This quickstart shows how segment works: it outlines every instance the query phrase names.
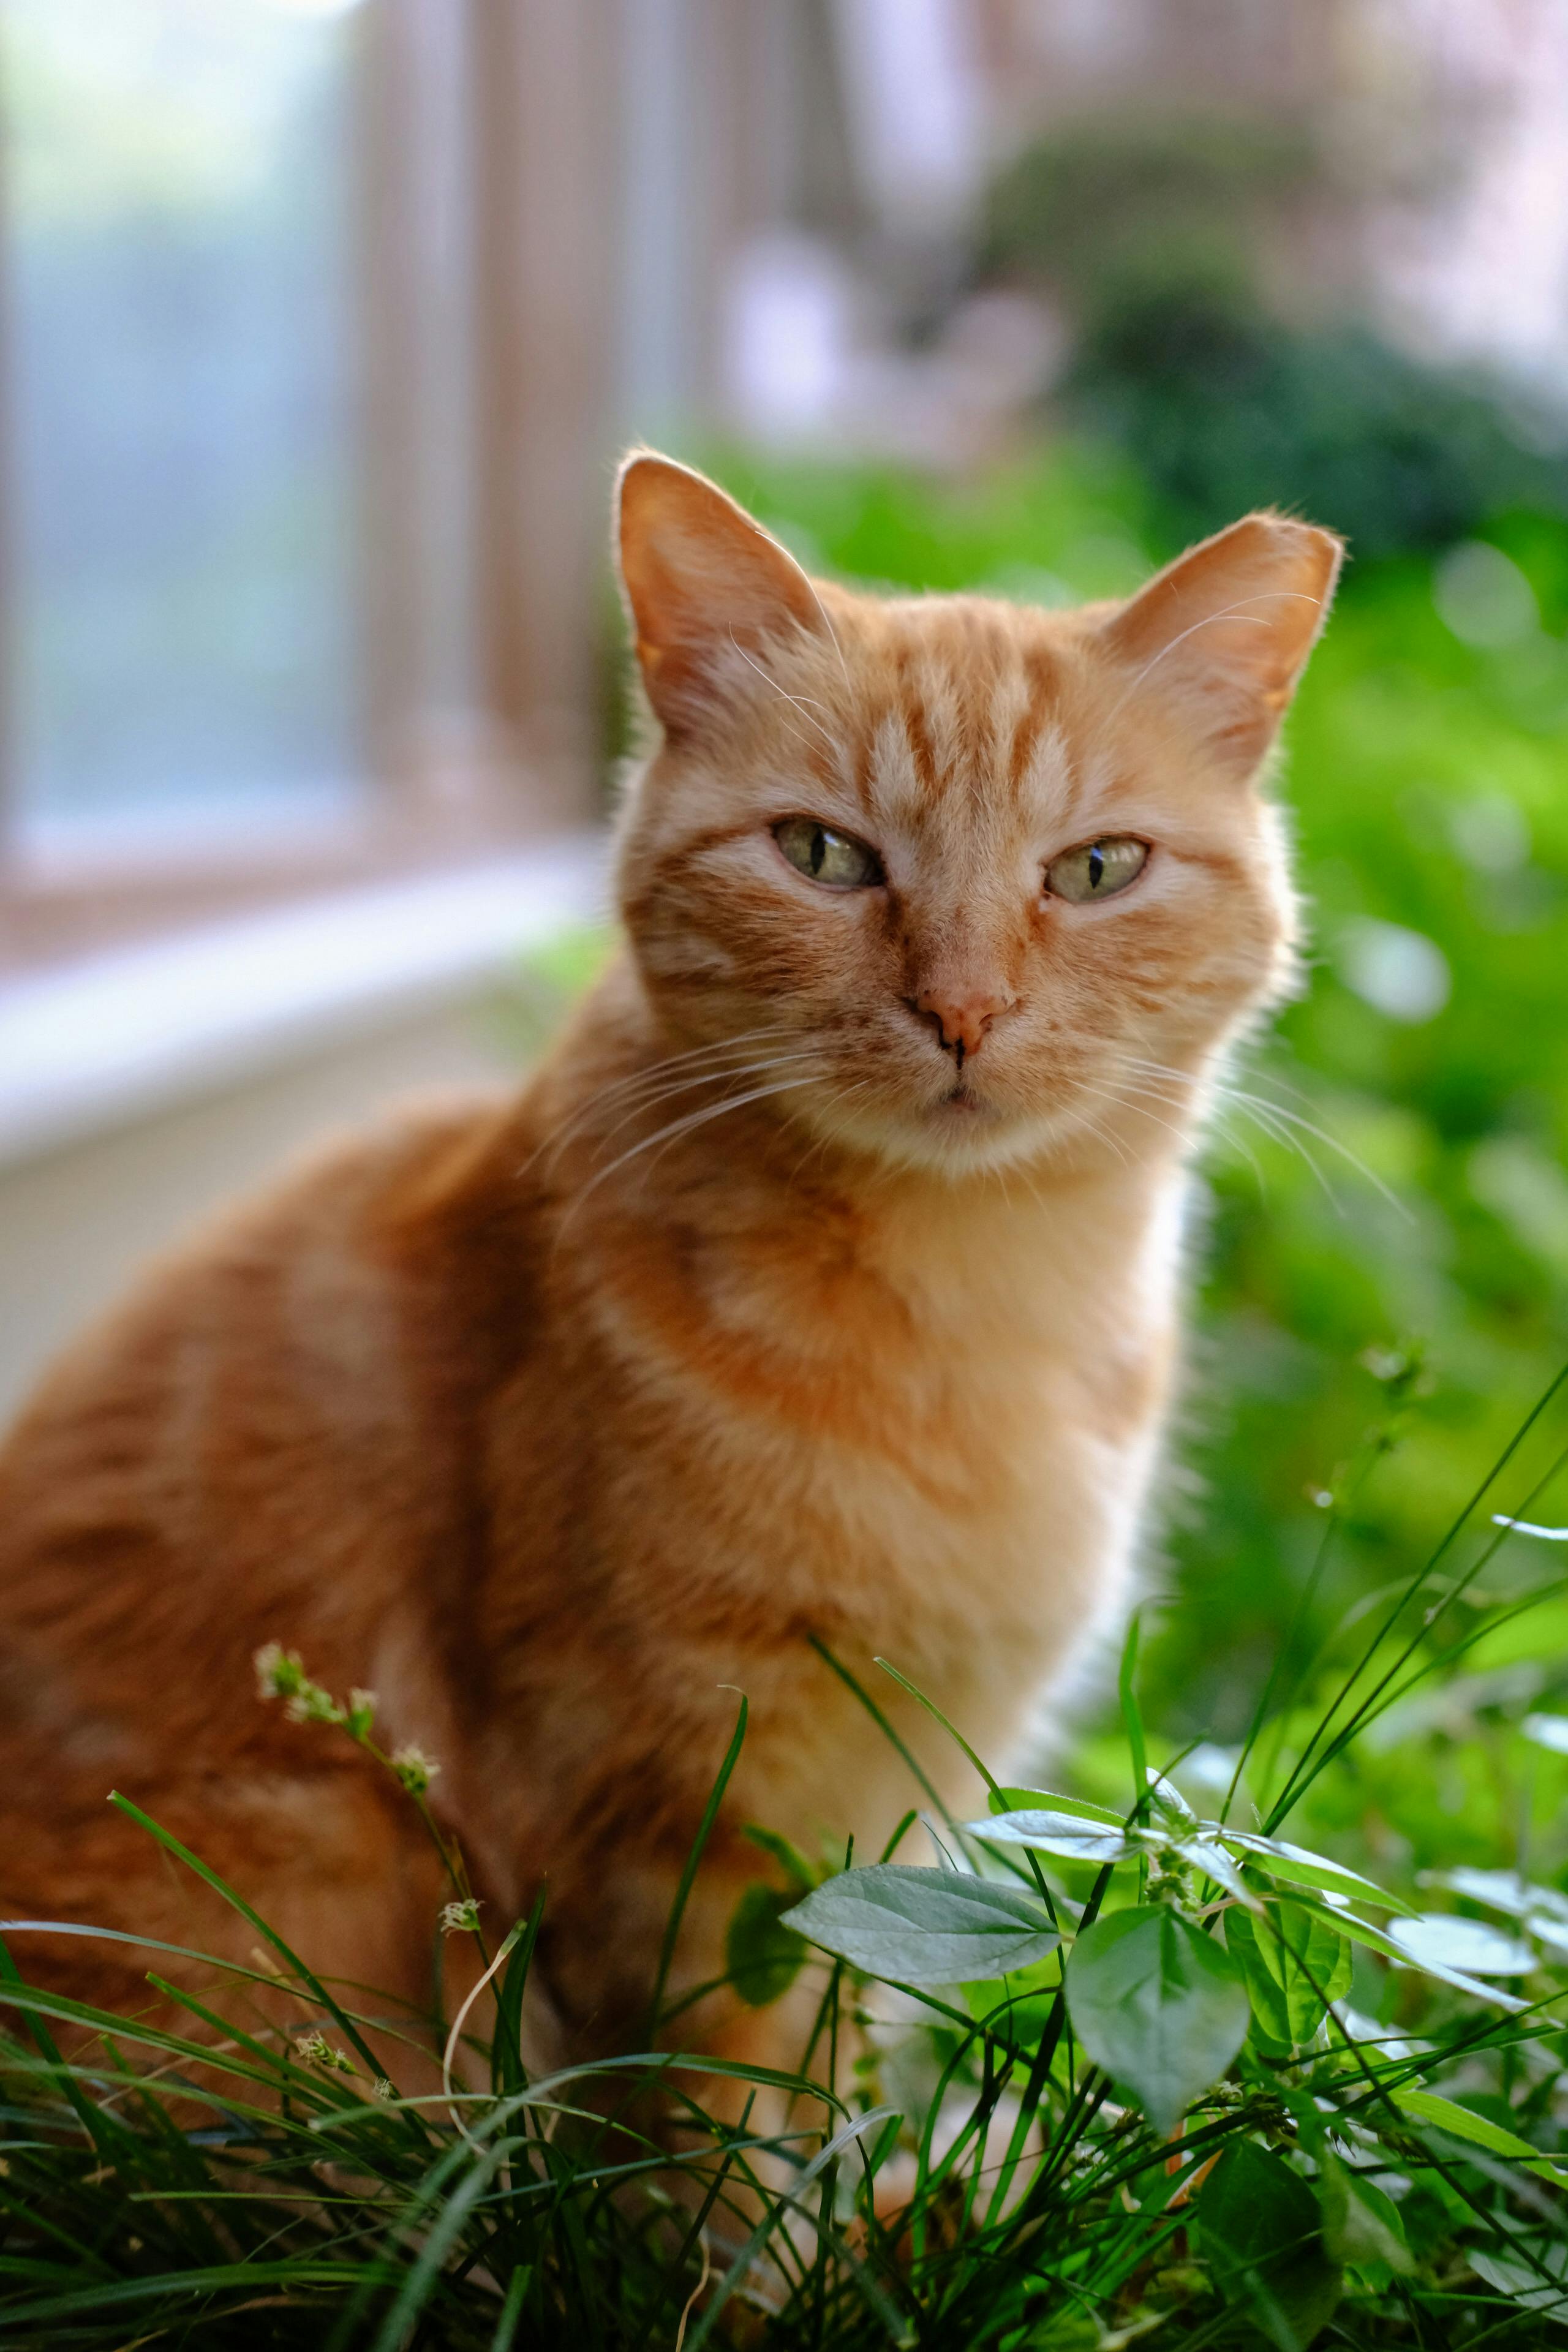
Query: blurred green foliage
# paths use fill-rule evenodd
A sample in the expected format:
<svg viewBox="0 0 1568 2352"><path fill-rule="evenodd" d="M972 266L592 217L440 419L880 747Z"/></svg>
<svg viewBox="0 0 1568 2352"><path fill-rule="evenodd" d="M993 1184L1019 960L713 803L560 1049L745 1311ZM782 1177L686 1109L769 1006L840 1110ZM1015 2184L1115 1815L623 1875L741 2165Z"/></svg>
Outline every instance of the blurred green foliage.
<svg viewBox="0 0 1568 2352"><path fill-rule="evenodd" d="M1560 425L1483 374L1432 368L1394 348L1357 317L1368 198L1429 190L1452 167L1437 126L1406 122L1399 137L1350 150L1308 115L1091 117L1064 125L1016 155L993 183L974 258L976 276L1035 289L1063 313L1074 337L1071 364L1054 398L1059 417L1121 446L1184 538L1203 536L1253 505L1276 504L1332 520L1363 559L1447 545L1514 505L1568 515L1568 464Z"/></svg>
<svg viewBox="0 0 1568 2352"><path fill-rule="evenodd" d="M1148 270L1119 281L1093 309L1061 395L1068 415L1124 446L1190 538L1205 534L1252 506L1274 504L1333 520L1363 559L1442 546L1479 529L1498 509L1519 504L1568 513L1568 467L1560 451L1531 444L1543 433L1539 420L1514 415L1486 382L1422 366L1356 323L1293 327L1276 320L1223 276L1185 279Z"/></svg>
<svg viewBox="0 0 1568 2352"><path fill-rule="evenodd" d="M1288 1675L1305 1668L1342 1613L1420 1560L1568 1353L1568 524L1517 510L1447 552L1353 563L1289 724L1284 792L1294 811L1312 938L1303 994L1246 1056L1237 1082L1259 1098L1226 1107L1205 1158L1194 1257L1197 1312L1157 1586L1169 1596L1148 1649L1146 1696L1156 1720L1178 1735L1234 1741L1278 1655ZM1180 543L1181 517L1113 450L1061 444L988 478L958 484L877 468L721 457L717 470L811 564L900 588L974 588L1046 602L1123 592ZM1501 1684L1473 1678L1448 1706L1476 1724L1550 1687L1568 1646L1565 1612L1517 1649ZM1396 1768L1430 1813L1478 1801L1417 1745ZM1512 1539L1483 1580L1488 1607L1543 1568L1542 1550ZM1328 1496L1342 1498L1321 1586L1300 1624L1291 1624L1329 1518ZM1478 1845L1496 1829L1476 1815Z"/></svg>

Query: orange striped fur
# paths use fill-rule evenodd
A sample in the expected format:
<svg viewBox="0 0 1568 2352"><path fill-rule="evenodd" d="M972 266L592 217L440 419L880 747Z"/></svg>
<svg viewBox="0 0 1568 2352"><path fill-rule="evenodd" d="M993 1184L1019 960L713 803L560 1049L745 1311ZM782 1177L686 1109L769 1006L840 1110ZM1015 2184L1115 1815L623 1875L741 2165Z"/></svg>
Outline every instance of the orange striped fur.
<svg viewBox="0 0 1568 2352"><path fill-rule="evenodd" d="M1331 597L1339 543L1298 522L1256 515L1193 552L1125 606L1047 614L968 596L882 600L818 583L700 477L640 454L620 483L622 575L659 740L626 797L617 858L627 949L519 1097L418 1110L294 1173L167 1264L55 1370L0 1457L0 1901L10 1915L76 1918L243 1953L252 1938L104 1806L118 1785L226 1873L319 1968L424 2000L438 1886L415 1823L345 1741L256 1702L251 1654L281 1640L332 1688L374 1687L387 1742L419 1741L442 1762L433 1791L499 1927L550 1882L542 1964L559 2046L598 2051L637 2032L672 1889L743 1690L752 1726L681 1941L677 1985L714 1977L738 1891L767 1870L742 1824L875 1853L912 1797L901 1766L811 1645L815 1635L864 1678L955 1806L977 1801L966 1767L870 1662L888 1655L1000 1767L1025 1758L1044 1706L1124 1611L1176 1359L1184 1170L1219 1057L1289 980L1295 917L1281 824L1257 775ZM141 2005L142 1961L121 1947L34 1937L24 1958L76 1992ZM1064 852L1120 836L1148 845L1144 869L1120 897L1072 903L1042 879ZM868 845L881 879L835 890L787 860L774 828L795 818ZM716 2048L791 2058L795 2023L711 1998L680 2029Z"/></svg>

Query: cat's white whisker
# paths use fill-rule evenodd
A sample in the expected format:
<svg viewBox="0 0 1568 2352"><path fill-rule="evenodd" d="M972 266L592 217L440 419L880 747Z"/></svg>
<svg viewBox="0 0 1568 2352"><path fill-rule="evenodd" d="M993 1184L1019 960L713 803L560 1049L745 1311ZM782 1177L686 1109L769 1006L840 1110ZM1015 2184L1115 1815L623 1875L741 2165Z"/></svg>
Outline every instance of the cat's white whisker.
<svg viewBox="0 0 1568 2352"><path fill-rule="evenodd" d="M1191 1139L1186 1131L1143 1110L1141 1105L1125 1092L1108 1087L1098 1087L1085 1082L1084 1090L1117 1108L1133 1110L1164 1129L1184 1145ZM1099 1138L1116 1149L1119 1141L1112 1131L1101 1122L1086 1122Z"/></svg>
<svg viewBox="0 0 1568 2352"><path fill-rule="evenodd" d="M792 1064L820 1059L817 1048L807 1048L795 1053L728 1065L720 1069L689 1075L658 1089L637 1101L608 1127L597 1140L601 1150L633 1120L665 1102L698 1088L759 1076Z"/></svg>
<svg viewBox="0 0 1568 2352"><path fill-rule="evenodd" d="M832 1130L825 1125L823 1131L811 1142L792 1169L790 1175L791 1184L796 1182L814 1157L825 1153L836 1139ZM835 1110L850 1098L869 1089L877 1082L870 1078L864 1078L837 1088L819 1108L822 1115Z"/></svg>
<svg viewBox="0 0 1568 2352"><path fill-rule="evenodd" d="M1205 1097L1202 1122L1194 1119L1194 1133L1201 1123L1211 1127L1242 1155L1257 1178L1260 1192L1267 1192L1267 1181L1262 1166L1246 1140L1230 1128L1225 1115L1230 1104L1223 1077L1216 1074L1198 1075L1132 1055L1120 1056L1124 1074L1150 1073L1163 1091L1158 1090L1148 1074L1136 1085L1122 1091L1130 1108L1142 1097L1173 1109L1191 1110L1196 1097Z"/></svg>
<svg viewBox="0 0 1568 2352"><path fill-rule="evenodd" d="M597 1172L574 1199L566 1214L574 1213L587 1198L622 1167L643 1153L743 1106L814 1082L808 1075L752 1090L670 1122L622 1153L605 1168Z"/></svg>
<svg viewBox="0 0 1568 2352"><path fill-rule="evenodd" d="M1209 1080L1218 1097L1255 1121L1273 1139L1295 1150L1311 1171L1339 1213L1343 1213L1339 1199L1315 1158L1300 1137L1304 1133L1336 1153L1403 1217L1410 1221L1411 1212L1388 1184L1341 1139L1300 1114L1237 1084L1221 1072ZM1190 1086L1195 1083L1189 1075L1151 1061L1143 1065L1152 1073ZM1135 1057L1123 1057L1130 1066Z"/></svg>
<svg viewBox="0 0 1568 2352"><path fill-rule="evenodd" d="M1245 1139L1226 1128L1222 1108L1211 1103L1204 1124L1223 1134L1226 1141L1241 1154L1254 1172L1261 1192L1268 1191L1262 1165ZM1185 1108L1186 1097L1157 1093L1146 1084L1124 1089L1119 1097L1128 1107L1151 1118L1154 1116L1142 1108L1143 1098L1160 1102L1167 1108ZM1184 1140L1201 1139L1201 1130L1197 1126L1181 1130L1164 1120L1159 1123L1170 1127L1170 1132L1182 1135Z"/></svg>
<svg viewBox="0 0 1568 2352"><path fill-rule="evenodd" d="M580 1108L544 1135L520 1171L526 1172L547 1149L557 1153L576 1131L615 1103L655 1086L671 1071L683 1066L695 1066L738 1053L742 1046L768 1039L784 1038L793 1034L782 1024L772 1024L656 1060L593 1092Z"/></svg>

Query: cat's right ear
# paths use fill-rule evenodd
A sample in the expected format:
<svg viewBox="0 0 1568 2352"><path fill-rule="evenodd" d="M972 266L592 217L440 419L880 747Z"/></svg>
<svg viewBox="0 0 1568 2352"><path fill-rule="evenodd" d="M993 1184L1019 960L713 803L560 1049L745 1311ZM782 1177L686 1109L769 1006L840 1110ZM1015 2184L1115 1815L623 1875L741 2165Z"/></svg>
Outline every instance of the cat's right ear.
<svg viewBox="0 0 1568 2352"><path fill-rule="evenodd" d="M706 477L652 452L637 452L625 460L617 485L616 533L619 574L633 628L636 651L650 704L669 733L690 732L739 683L747 663L764 667L769 649L803 631L816 635L826 626L819 601L805 574L784 547Z"/></svg>
<svg viewBox="0 0 1568 2352"><path fill-rule="evenodd" d="M1178 698L1196 735L1223 767L1247 778L1267 751L1326 618L1345 548L1337 534L1270 511L1260 510L1186 551L1111 616L1100 630L1102 642L1133 669L1133 684Z"/></svg>

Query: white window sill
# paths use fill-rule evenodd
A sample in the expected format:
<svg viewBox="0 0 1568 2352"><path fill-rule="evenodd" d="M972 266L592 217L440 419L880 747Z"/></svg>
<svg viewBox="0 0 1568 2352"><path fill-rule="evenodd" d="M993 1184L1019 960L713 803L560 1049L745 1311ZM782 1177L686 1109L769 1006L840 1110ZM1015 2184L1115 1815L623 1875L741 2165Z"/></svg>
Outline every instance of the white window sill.
<svg viewBox="0 0 1568 2352"><path fill-rule="evenodd" d="M15 1163L447 1003L506 972L520 953L605 911L605 844L600 835L581 835L505 859L285 906L0 982L0 1165Z"/></svg>

